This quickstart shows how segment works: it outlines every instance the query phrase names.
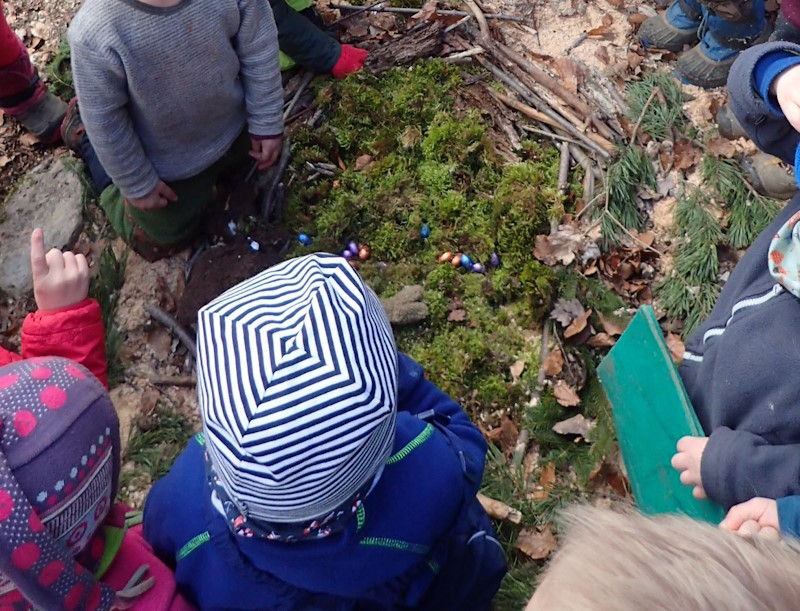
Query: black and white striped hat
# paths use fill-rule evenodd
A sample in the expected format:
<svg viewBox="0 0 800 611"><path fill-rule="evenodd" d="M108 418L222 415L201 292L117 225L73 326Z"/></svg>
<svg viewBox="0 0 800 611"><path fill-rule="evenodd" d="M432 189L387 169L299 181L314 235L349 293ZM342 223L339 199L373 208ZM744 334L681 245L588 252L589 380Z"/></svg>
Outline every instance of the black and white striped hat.
<svg viewBox="0 0 800 611"><path fill-rule="evenodd" d="M230 289L200 310L198 317L198 388L209 457L223 487L245 517L280 522L295 522L322 517L354 495L372 477L388 457L393 446L397 387L397 354L391 327L377 298L343 257L314 254L286 261Z"/></svg>

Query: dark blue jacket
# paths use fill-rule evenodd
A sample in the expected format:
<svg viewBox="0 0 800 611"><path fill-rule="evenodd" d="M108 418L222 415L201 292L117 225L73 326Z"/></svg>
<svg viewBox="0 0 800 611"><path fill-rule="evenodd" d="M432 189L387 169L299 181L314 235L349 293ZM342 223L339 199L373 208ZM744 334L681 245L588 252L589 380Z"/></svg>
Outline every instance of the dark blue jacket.
<svg viewBox="0 0 800 611"><path fill-rule="evenodd" d="M434 608L443 609L487 609L505 571L504 554L493 533L490 521L475 499L483 475L486 442L459 405L424 378L423 368L403 354L398 357L398 412L394 450L376 487L364 501L362 519L354 519L343 532L317 541L286 543L233 536L223 518L212 507L204 470L202 434L195 438L177 460L169 474L154 485L144 510L144 535L158 555L176 567L176 579L182 593L203 609L371 609Z"/></svg>
<svg viewBox="0 0 800 611"><path fill-rule="evenodd" d="M785 497L777 499L777 505L780 530L784 536L800 537L800 496L796 496Z"/></svg>
<svg viewBox="0 0 800 611"><path fill-rule="evenodd" d="M747 251L733 271L709 317L688 339L680 373L701 424L710 438L701 461L702 482L707 494L727 508L756 496L776 498L800 493L800 386L797 382L797 369L800 362L800 301L774 282L768 268L768 248L775 233L800 207L800 196L795 196ZM756 92L769 90L769 83L757 83L754 77L773 78L759 61L774 51L800 51L800 47L782 42L754 47L743 52L733 65L728 82L731 107L750 137L764 150L792 164L800 137L776 109Z"/></svg>

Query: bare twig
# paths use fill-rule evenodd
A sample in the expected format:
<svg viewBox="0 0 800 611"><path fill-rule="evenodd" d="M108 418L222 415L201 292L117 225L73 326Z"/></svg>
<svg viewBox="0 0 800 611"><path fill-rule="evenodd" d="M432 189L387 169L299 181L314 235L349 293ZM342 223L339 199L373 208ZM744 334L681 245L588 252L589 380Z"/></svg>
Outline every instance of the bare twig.
<svg viewBox="0 0 800 611"><path fill-rule="evenodd" d="M446 34L454 30L463 25L473 18L473 15L467 15L459 20L459 21L445 28L444 33Z"/></svg>
<svg viewBox="0 0 800 611"><path fill-rule="evenodd" d="M634 145L636 140L636 136L644 116L650 105L658 93L660 93L660 87L655 86L651 92L645 103L639 116L634 126L630 140L630 145Z"/></svg>
<svg viewBox="0 0 800 611"><path fill-rule="evenodd" d="M278 193L291 156L291 144L289 138L284 138L280 156L278 161L273 167L269 168L261 178L259 186L264 189L262 199L261 211L263 220L280 222L281 216L282 201L279 201Z"/></svg>
<svg viewBox="0 0 800 611"><path fill-rule="evenodd" d="M167 376L153 375L148 378L150 383L157 386L170 386L189 387L196 386L197 382L195 376Z"/></svg>
<svg viewBox="0 0 800 611"><path fill-rule="evenodd" d="M285 110L283 115L284 121L291 115L292 111L303 93L309 85L315 76L313 72L307 71L304 75L292 99Z"/></svg>
<svg viewBox="0 0 800 611"><path fill-rule="evenodd" d="M451 63L456 63L462 60L467 59L480 54L484 53L484 49L481 47L474 47L474 48L464 51L442 58L443 61Z"/></svg>
<svg viewBox="0 0 800 611"><path fill-rule="evenodd" d="M418 13L420 9L412 8L376 7L368 9L370 12L383 13L392 13L404 15L413 15ZM492 19L510 21L521 23L525 21L522 17L500 13L484 13L485 19ZM436 14L446 16L464 17L473 14L464 11L444 9L437 9ZM339 10L348 11L354 11L359 10L363 7L338 4L336 3L328 3L329 8Z"/></svg>
<svg viewBox="0 0 800 611"><path fill-rule="evenodd" d="M488 48L493 44L491 33L488 24L487 20L483 12L474 0L464 0L464 1L474 15L478 23L481 34L481 38L484 46Z"/></svg>
<svg viewBox="0 0 800 611"><path fill-rule="evenodd" d="M570 161L569 142L563 142L561 146L560 155L560 162L558 178L558 188L561 193L566 194L569 188L569 177Z"/></svg>
<svg viewBox="0 0 800 611"><path fill-rule="evenodd" d="M664 254L653 247L647 244L640 239L636 236L617 219L614 215L607 211L605 213L611 220L614 223L630 238L637 243L645 250L649 251L660 256L660 255Z"/></svg>
<svg viewBox="0 0 800 611"><path fill-rule="evenodd" d="M364 13L373 9L381 4L385 3L388 0L378 0L369 5L360 7L353 7L358 10L355 10L348 14L343 16L327 25L325 29L330 29L335 26L356 16Z"/></svg>
<svg viewBox="0 0 800 611"><path fill-rule="evenodd" d="M569 55L570 52L579 46L588 38L588 32L584 32L576 38L564 51L564 55Z"/></svg>
<svg viewBox="0 0 800 611"><path fill-rule="evenodd" d="M521 128L525 131L536 134L544 136L550 138L554 140L566 142L575 144L580 145L581 143L574 139L558 134L553 133L530 126L526 125L522 125Z"/></svg>
<svg viewBox="0 0 800 611"><path fill-rule="evenodd" d="M187 330L170 314L158 306L146 303L144 306L145 311L150 315L152 319L158 322L174 334L187 349L192 356L196 359L197 350L196 343Z"/></svg>

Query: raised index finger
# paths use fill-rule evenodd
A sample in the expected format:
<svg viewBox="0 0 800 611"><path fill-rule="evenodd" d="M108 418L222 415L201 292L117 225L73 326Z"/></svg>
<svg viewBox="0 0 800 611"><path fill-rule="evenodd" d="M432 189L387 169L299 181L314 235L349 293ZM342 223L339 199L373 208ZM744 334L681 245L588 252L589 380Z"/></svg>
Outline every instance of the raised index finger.
<svg viewBox="0 0 800 611"><path fill-rule="evenodd" d="M46 260L44 246L44 237L42 228L35 228L31 234L30 247L31 266L33 277L38 279L46 276L49 270Z"/></svg>

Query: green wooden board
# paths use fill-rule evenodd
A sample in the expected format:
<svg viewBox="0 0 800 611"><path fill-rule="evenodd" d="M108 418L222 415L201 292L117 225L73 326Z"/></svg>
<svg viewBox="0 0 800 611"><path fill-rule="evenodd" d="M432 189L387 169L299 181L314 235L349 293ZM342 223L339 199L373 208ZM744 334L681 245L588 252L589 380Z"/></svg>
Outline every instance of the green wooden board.
<svg viewBox="0 0 800 611"><path fill-rule="evenodd" d="M611 404L618 441L631 484L633 495L640 510L646 514L681 513L702 521L717 523L723 519L725 514L723 508L709 500L694 499L690 488L681 484L678 473L669 465L679 439L684 435L701 436L705 434L696 416L651 307L642 305L618 341L598 367L599 377Z"/></svg>

